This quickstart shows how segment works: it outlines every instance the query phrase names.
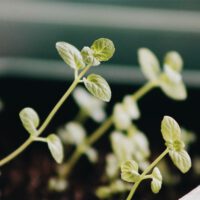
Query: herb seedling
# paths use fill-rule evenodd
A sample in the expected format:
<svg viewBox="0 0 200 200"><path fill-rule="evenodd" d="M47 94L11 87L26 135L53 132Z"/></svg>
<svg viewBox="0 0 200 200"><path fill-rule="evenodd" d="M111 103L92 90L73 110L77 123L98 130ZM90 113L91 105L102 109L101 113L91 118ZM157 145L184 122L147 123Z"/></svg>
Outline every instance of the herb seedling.
<svg viewBox="0 0 200 200"><path fill-rule="evenodd" d="M32 142L37 141L42 142L46 142L51 153L56 162L61 163L63 160L63 148L59 137L54 134L51 134L45 138L40 136L44 131L56 113L72 92L78 84L83 82L86 88L95 96L106 102L110 101L111 97L111 91L109 86L105 79L99 75L95 74L89 74L86 79L84 76L89 69L93 66L97 66L103 61L107 61L114 55L115 49L113 42L110 40L105 38L101 38L94 41L91 47L84 47L81 52L77 48L70 44L65 42L56 42L56 48L58 52L63 59L66 64L74 70L74 80L71 85L66 92L57 103L42 124L40 126L40 121L39 117L37 113L34 109L28 107L23 109L19 114L22 124L29 134L29 138L18 148L14 152L10 154L0 161L0 166L4 165L13 159L26 149Z"/></svg>

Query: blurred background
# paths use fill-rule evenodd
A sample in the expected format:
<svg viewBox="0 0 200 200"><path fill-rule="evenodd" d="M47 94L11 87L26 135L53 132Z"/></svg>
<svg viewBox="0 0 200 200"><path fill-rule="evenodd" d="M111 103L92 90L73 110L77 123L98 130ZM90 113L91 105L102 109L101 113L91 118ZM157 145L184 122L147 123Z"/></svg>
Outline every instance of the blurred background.
<svg viewBox="0 0 200 200"><path fill-rule="evenodd" d="M183 102L175 102L168 98L158 89L154 90L138 103L144 116L136 124L147 134L150 139L152 150L160 152L163 148L163 144L158 144L158 141L162 141L160 134L160 123L163 115L171 115L182 125L198 134L200 130L199 124L200 78L200 0L80 0L7 0L0 0L0 97L2 101L3 109L0 114L0 157L2 158L21 144L28 137L23 129L18 118L18 112L24 107L29 106L37 110L43 120L45 117L69 85L73 77L72 70L66 66L59 56L55 48L55 42L60 41L66 41L80 49L84 46L90 46L94 40L100 37L110 38L116 46L116 52L113 58L108 62L91 70L104 76L111 85L113 93L112 100L108 107L108 112L111 112L114 102L120 101L123 95L133 92L146 81L139 68L137 58L137 49L141 47L147 47L154 51L162 63L164 53L170 50L177 50L182 56L185 62L183 76L188 89L188 99ZM29 170L33 164L30 157L37 152L38 160L43 153L44 146L35 144L21 156L3 168L3 180L0 184L2 199L16 198L25 199L43 199L40 194L30 197L30 191L24 190L16 180L21 180L19 175L25 165ZM65 122L75 115L78 109L70 100L63 106L63 110L57 114L46 132L54 130L61 124ZM184 183L188 184L176 187L175 200L196 186L199 180L195 179L195 175L191 172L185 179ZM191 153L194 157L199 156L199 140L191 147ZM189 175L193 180L186 181ZM104 144L104 140L97 146Z"/></svg>

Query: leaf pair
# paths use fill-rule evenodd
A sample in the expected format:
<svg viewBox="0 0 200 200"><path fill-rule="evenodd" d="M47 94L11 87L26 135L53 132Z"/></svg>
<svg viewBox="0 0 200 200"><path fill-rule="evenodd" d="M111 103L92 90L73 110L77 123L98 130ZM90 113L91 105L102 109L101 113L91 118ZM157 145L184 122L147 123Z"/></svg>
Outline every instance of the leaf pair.
<svg viewBox="0 0 200 200"><path fill-rule="evenodd" d="M173 99L178 100L182 100L186 99L187 95L187 92L184 84L182 80L181 73L183 66L183 62L181 57L178 52L172 51L167 53L164 59L164 71L161 70L159 62L157 58L153 52L146 48L140 48L138 52L138 57L142 72L147 78L148 79L152 81L158 81L158 84L165 94Z"/></svg>
<svg viewBox="0 0 200 200"><path fill-rule="evenodd" d="M166 143L165 143L169 150L169 155L172 160L174 164L182 173L186 173L191 167L191 159L189 155L185 149L185 145L182 138L181 137L181 130L177 122L172 118L168 116L165 116L162 121L161 125L161 129L162 135Z"/></svg>
<svg viewBox="0 0 200 200"><path fill-rule="evenodd" d="M153 170L151 175L146 176L142 177L143 176L139 174L138 170L139 168L137 163L133 160L128 160L123 163L122 162L121 169L121 177L124 181L128 182L133 183L140 181L146 178L150 178L152 179L151 184L151 188L154 193L158 193L160 191L162 184L162 176L158 168L156 166Z"/></svg>
<svg viewBox="0 0 200 200"><path fill-rule="evenodd" d="M40 141L39 132L38 131L37 129L39 125L40 119L39 121L39 117L35 110L32 110L34 109L28 107L21 110L19 114L21 121L24 127L28 132L33 139L33 141ZM46 138L42 138L41 142L42 141L45 142L47 142L48 146L49 149L53 157L56 161L56 162L61 163L63 159L63 148L60 140L55 134L51 134Z"/></svg>
<svg viewBox="0 0 200 200"><path fill-rule="evenodd" d="M106 61L110 59L113 55L115 51L115 49L114 45L112 41L106 38L101 38L94 41L91 47L84 47L81 52L75 47L72 45L68 43L64 42L57 42L56 44L56 48L61 57L63 58L64 62L72 68L76 70L78 70L82 69L87 65L94 66L99 65L101 61Z"/></svg>

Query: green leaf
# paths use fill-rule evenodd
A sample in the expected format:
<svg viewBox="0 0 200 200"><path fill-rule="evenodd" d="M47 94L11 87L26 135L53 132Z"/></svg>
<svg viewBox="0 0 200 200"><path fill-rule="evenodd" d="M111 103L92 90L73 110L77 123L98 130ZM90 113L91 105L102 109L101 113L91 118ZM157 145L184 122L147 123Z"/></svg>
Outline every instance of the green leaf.
<svg viewBox="0 0 200 200"><path fill-rule="evenodd" d="M99 61L106 61L110 59L113 55L115 51L115 49L114 45L112 41L106 38L101 38L96 40L95 40L92 45L91 48L93 50L94 54L93 54L95 58Z"/></svg>
<svg viewBox="0 0 200 200"><path fill-rule="evenodd" d="M164 59L164 64L169 66L174 70L178 72L180 72L182 70L183 66L183 61L179 53L175 51L171 51L167 53Z"/></svg>
<svg viewBox="0 0 200 200"><path fill-rule="evenodd" d="M86 78L83 78L83 79L85 86L91 94L92 94L96 97L104 101L109 102L111 98L111 91L110 87L105 79L99 75L95 74L92 74L88 76L86 80Z"/></svg>
<svg viewBox="0 0 200 200"><path fill-rule="evenodd" d="M153 193L158 193L160 191L162 184L162 176L159 169L157 168L159 167L155 167L153 170L152 174L151 189Z"/></svg>
<svg viewBox="0 0 200 200"><path fill-rule="evenodd" d="M154 80L158 78L161 72L160 65L158 60L153 52L146 48L140 48L138 51L138 57L139 63L141 67L141 69L146 78L150 80Z"/></svg>
<svg viewBox="0 0 200 200"><path fill-rule="evenodd" d="M82 56L80 52L77 48L70 44L65 42L57 42L56 44L56 48L60 56L63 58L64 62L72 68L75 69L81 69L85 67L85 64L83 60Z"/></svg>
<svg viewBox="0 0 200 200"><path fill-rule="evenodd" d="M161 123L161 129L162 135L165 141L168 142L173 142L177 140L180 140L181 138L181 130L178 124L173 118L168 116L164 116L164 117Z"/></svg>
<svg viewBox="0 0 200 200"><path fill-rule="evenodd" d="M37 128L39 125L39 121L40 123L39 117L35 110L34 110L31 108L27 107L27 108L22 109L19 114L19 116L21 120L24 127L30 134L37 135Z"/></svg>
<svg viewBox="0 0 200 200"><path fill-rule="evenodd" d="M54 134L50 134L47 138L47 142L49 150L50 150L51 154L57 163L61 163L63 160L64 155L63 148L62 144L59 138L60 137L58 137Z"/></svg>
<svg viewBox="0 0 200 200"><path fill-rule="evenodd" d="M165 74L164 74L160 77L159 82L160 87L165 94L169 97L175 100L185 100L187 97L187 91L185 86L181 78L178 82L177 80L173 81Z"/></svg>
<svg viewBox="0 0 200 200"><path fill-rule="evenodd" d="M93 50L88 47L84 47L81 51L82 56L85 63L85 64L93 66L97 66L101 63L94 57L94 53Z"/></svg>
<svg viewBox="0 0 200 200"><path fill-rule="evenodd" d="M139 180L140 174L138 172L138 164L133 160L128 160L121 164L121 177L124 181L131 182L135 182Z"/></svg>
<svg viewBox="0 0 200 200"><path fill-rule="evenodd" d="M174 164L182 173L186 173L191 167L192 163L191 165L191 159L188 153L183 149L179 151L175 151L173 150L169 151L170 158L171 158Z"/></svg>

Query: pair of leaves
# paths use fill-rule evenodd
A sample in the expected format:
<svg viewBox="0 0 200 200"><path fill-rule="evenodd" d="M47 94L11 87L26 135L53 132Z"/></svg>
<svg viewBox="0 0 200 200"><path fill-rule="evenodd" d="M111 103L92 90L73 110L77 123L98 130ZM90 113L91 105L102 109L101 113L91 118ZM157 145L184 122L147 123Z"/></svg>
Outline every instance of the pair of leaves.
<svg viewBox="0 0 200 200"><path fill-rule="evenodd" d="M146 48L140 48L138 52L138 57L139 61L142 71L147 78L148 79L152 81L158 81L158 84L165 94L171 98L177 100L182 100L186 99L187 95L187 92L180 73L181 73L183 66L183 62L181 57L178 52L172 51L167 53L164 59L164 72L161 70L159 62L157 58L153 52Z"/></svg>
<svg viewBox="0 0 200 200"><path fill-rule="evenodd" d="M123 163L122 162L121 169L121 177L124 181L132 183L134 183L140 180L141 176L138 172L138 164L133 160L128 160ZM147 178L151 177L152 179L151 184L151 188L154 193L158 193L160 191L162 184L162 176L158 168L156 167L154 167L152 174Z"/></svg>
<svg viewBox="0 0 200 200"><path fill-rule="evenodd" d="M25 108L20 111L19 115L22 123L24 127L33 138L33 139L37 140L38 136L38 131L37 129L39 125L40 119L39 121L39 117L35 110L32 110L34 109L27 107L29 108ZM63 148L60 139L54 134L52 134L43 140L47 142L48 146L49 149L53 157L56 161L56 162L61 163L63 159Z"/></svg>
<svg viewBox="0 0 200 200"><path fill-rule="evenodd" d="M185 149L184 148L185 146L183 141L181 137L181 130L177 122L172 118L168 116L165 116L162 121L161 125L161 129L162 135L166 143L165 143L169 150L169 155L172 160L174 164L182 173L186 173L191 167L191 159L189 155Z"/></svg>
<svg viewBox="0 0 200 200"><path fill-rule="evenodd" d="M138 119L140 116L140 112L137 103L132 97L133 96L128 95L126 96L125 96L122 102L123 103L117 103L114 108L113 115L113 120L115 125L117 129L122 130L128 130L132 123L133 118L134 119Z"/></svg>
<svg viewBox="0 0 200 200"><path fill-rule="evenodd" d="M68 43L64 42L57 42L56 44L56 48L61 57L63 58L64 62L72 68L77 70L82 69L87 65L95 66L100 64L100 61L106 61L110 59L113 55L115 51L115 49L114 45L112 41L106 38L102 38L95 40L92 45L90 49L89 47L84 47L81 52L75 47L72 45Z"/></svg>

